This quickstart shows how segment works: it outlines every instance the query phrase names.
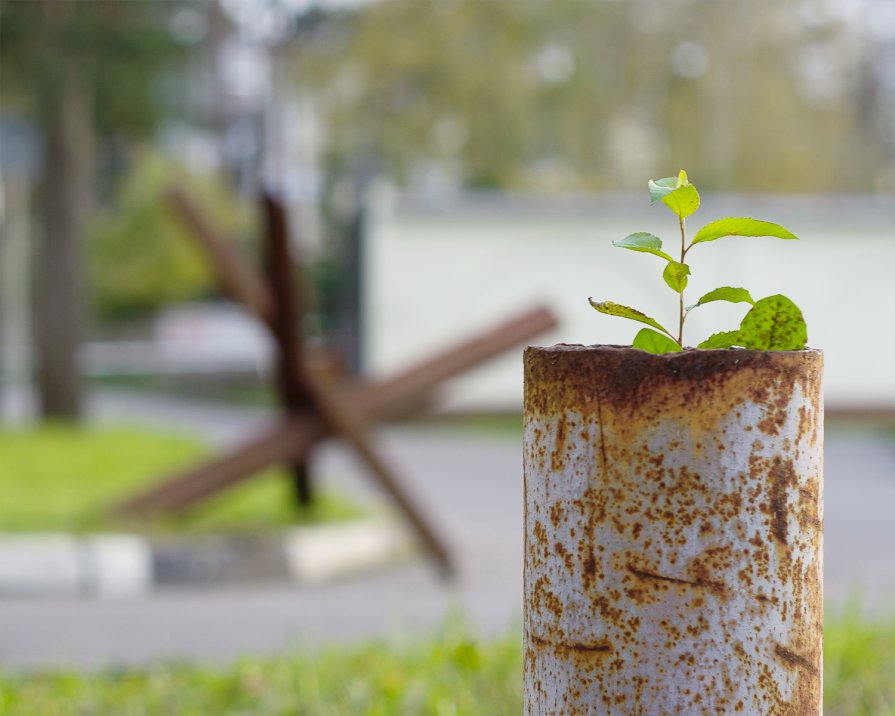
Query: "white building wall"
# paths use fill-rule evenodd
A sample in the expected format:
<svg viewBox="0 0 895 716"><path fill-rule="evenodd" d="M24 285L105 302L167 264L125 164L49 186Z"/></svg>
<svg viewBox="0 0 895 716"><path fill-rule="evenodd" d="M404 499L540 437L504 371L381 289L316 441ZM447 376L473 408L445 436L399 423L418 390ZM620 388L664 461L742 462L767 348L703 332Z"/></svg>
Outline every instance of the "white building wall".
<svg viewBox="0 0 895 716"><path fill-rule="evenodd" d="M584 200L467 199L435 205L405 201L375 210L368 239L366 296L367 370L376 375L385 375L542 301L554 309L562 324L553 334L539 337L534 343L630 343L640 324L598 314L586 304L588 295L637 307L672 329L677 315L676 296L660 278L664 263L657 257L612 247L611 241L636 231L649 231L662 237L673 256L680 243L674 215L637 197L608 197ZM755 298L783 292L802 308L809 327L809 345L824 349L826 357L826 392L828 405L877 407L895 404L895 200L855 199L732 197L705 197L688 235L709 221L726 216L749 216L781 223L801 237L801 242L762 238L730 237L695 247L688 257L693 273L686 296L693 302L711 288L727 285L747 287ZM506 410L520 407L522 391L521 350L515 350L447 384L439 406L446 410ZM715 331L735 329L748 306L714 303L693 311L685 327L685 342L693 345Z"/></svg>

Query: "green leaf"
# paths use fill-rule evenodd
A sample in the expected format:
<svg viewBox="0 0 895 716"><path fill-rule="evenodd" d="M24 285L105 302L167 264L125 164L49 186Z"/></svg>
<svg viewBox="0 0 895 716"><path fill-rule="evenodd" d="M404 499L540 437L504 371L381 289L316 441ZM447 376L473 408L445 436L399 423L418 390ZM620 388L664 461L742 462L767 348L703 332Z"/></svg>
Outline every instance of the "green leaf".
<svg viewBox="0 0 895 716"><path fill-rule="evenodd" d="M688 184L677 189L666 196L662 200L665 205L681 218L686 218L695 212L700 207L700 197L694 185Z"/></svg>
<svg viewBox="0 0 895 716"><path fill-rule="evenodd" d="M725 301L733 303L744 302L755 304L748 290L742 288L728 287L720 287L709 292L701 297L698 302L687 308L688 311L696 307L710 302L719 301Z"/></svg>
<svg viewBox="0 0 895 716"><path fill-rule="evenodd" d="M672 261L672 257L661 250L662 244L661 239L652 234L645 232L639 232L630 235L620 240L612 242L614 246L641 252L646 252L661 257L668 261Z"/></svg>
<svg viewBox="0 0 895 716"><path fill-rule="evenodd" d="M691 245L708 241L712 241L725 236L774 237L790 240L799 238L783 227L774 223L747 218L725 218L708 224L698 231L692 240Z"/></svg>
<svg viewBox="0 0 895 716"><path fill-rule="evenodd" d="M648 185L652 205L666 196L679 187L678 180L675 176L656 180L649 180Z"/></svg>
<svg viewBox="0 0 895 716"><path fill-rule="evenodd" d="M686 288L688 281L687 277L690 273L690 269L688 265L671 260L667 265L663 273L663 278L668 286L677 293L681 292Z"/></svg>
<svg viewBox="0 0 895 716"><path fill-rule="evenodd" d="M597 302L590 298L588 300L591 306L599 312L609 315L617 316L644 323L670 335L669 331L652 318L635 309L631 308L609 301Z"/></svg>
<svg viewBox="0 0 895 716"><path fill-rule="evenodd" d="M697 348L704 349L714 349L729 348L738 345L739 331L717 332L704 341L698 344Z"/></svg>
<svg viewBox="0 0 895 716"><path fill-rule="evenodd" d="M662 354L672 352L680 352L681 348L676 341L649 328L643 328L637 334L634 339L632 347L654 354Z"/></svg>
<svg viewBox="0 0 895 716"><path fill-rule="evenodd" d="M742 321L739 332L739 344L746 348L758 350L803 350L807 341L807 329L802 313L792 301L780 294L758 300Z"/></svg>
<svg viewBox="0 0 895 716"><path fill-rule="evenodd" d="M686 177L686 173L682 171L678 177L670 177L657 180L650 180L648 184L652 204L660 200L681 218L686 218L698 209L700 202L698 193L694 185L690 184Z"/></svg>

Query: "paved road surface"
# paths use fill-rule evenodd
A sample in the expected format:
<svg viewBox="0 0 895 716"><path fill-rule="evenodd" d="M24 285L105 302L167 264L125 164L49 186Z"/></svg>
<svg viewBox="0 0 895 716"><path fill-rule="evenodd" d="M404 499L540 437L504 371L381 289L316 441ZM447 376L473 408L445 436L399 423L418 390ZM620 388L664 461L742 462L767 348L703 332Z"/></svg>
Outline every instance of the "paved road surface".
<svg viewBox="0 0 895 716"><path fill-rule="evenodd" d="M522 510L520 448L515 439L425 428L394 428L383 432L384 446L391 460L435 517L456 551L461 576L454 586L443 585L425 563L414 563L328 585L300 588L287 585L259 585L221 590L189 590L160 593L136 600L100 601L85 599L7 599L0 601L0 667L90 666L189 658L228 661L243 653L270 653L294 645L386 635L407 635L439 625L448 610L458 605L474 624L486 632L500 631L518 622L521 606ZM840 604L856 590L873 609L895 609L895 440L841 430L828 430L826 452L826 589L828 604ZM106 393L93 403L96 421L140 421L172 428L188 427L218 441L233 440L257 427L264 414ZM317 471L337 483L366 487L357 464L343 448L331 444L318 456Z"/></svg>

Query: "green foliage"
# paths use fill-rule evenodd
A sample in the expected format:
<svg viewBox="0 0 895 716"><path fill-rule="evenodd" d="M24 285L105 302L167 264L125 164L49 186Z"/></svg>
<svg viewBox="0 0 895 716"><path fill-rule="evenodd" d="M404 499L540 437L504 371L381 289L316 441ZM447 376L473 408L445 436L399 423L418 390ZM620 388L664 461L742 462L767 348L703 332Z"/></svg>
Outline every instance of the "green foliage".
<svg viewBox="0 0 895 716"><path fill-rule="evenodd" d="M720 287L709 292L701 297L697 303L687 309L688 310L715 301L724 301L733 303L744 302L754 304L754 301L747 289L731 287Z"/></svg>
<svg viewBox="0 0 895 716"><path fill-rule="evenodd" d="M672 258L666 253L661 251L662 245L661 239L647 232L640 232L629 235L623 239L612 242L614 246L641 252L650 253L672 262Z"/></svg>
<svg viewBox="0 0 895 716"><path fill-rule="evenodd" d="M702 186L736 191L871 192L881 176L892 177L891 137L876 105L850 101L850 93L831 91L822 102L807 88L801 64L791 60L822 45L832 72L858 66L869 97L885 95L886 42L854 44L855 23L844 14L825 14L822 23L789 21L795 6L775 0L751 0L747 21L731 21L728 4L709 0L639 5L628 2L553 0L546 2L499 2L392 0L359 4L358 11L334 13L296 43L295 82L313 86L323 114L328 154L335 167L362 153L373 154L396 179L406 177L420 162L442 162L470 185L554 189L632 188L651 148L671 157L687 157ZM711 59L702 77L682 77L670 61L683 38L705 49Z"/></svg>
<svg viewBox="0 0 895 716"><path fill-rule="evenodd" d="M244 658L228 668L198 665L161 665L144 670L112 669L93 675L66 673L20 676L0 674L0 713L34 716L75 713L93 716L196 714L274 716L297 714L304 716L515 716L522 713L522 648L520 635L515 629L496 639L485 641L477 637L460 619L452 618L436 632L406 640L371 641L348 647L332 646L314 650L304 649L276 658Z"/></svg>
<svg viewBox="0 0 895 716"><path fill-rule="evenodd" d="M807 330L801 312L793 302L780 294L758 300L753 307L746 315L741 324L737 341L742 347L762 350L803 350L807 340Z"/></svg>
<svg viewBox="0 0 895 716"><path fill-rule="evenodd" d="M688 280L687 277L690 273L690 269L688 265L673 261L668 262L663 272L663 278L666 284L675 292L680 293L686 288Z"/></svg>
<svg viewBox="0 0 895 716"><path fill-rule="evenodd" d="M176 184L184 187L206 215L213 218L214 223L243 238L251 231L251 216L219 177L188 173L173 159L145 147L134 154L130 170L119 186L113 206L104 212L93 225L88 238L88 264L95 306L101 319L130 317L152 312L171 302L196 299L212 294L217 289L207 258L195 245L195 239L171 213L164 200L165 192Z"/></svg>
<svg viewBox="0 0 895 716"><path fill-rule="evenodd" d="M638 332L633 341L632 347L654 354L662 354L672 352L679 352L681 349L677 342L671 338L655 331L649 328L643 328Z"/></svg>
<svg viewBox="0 0 895 716"><path fill-rule="evenodd" d="M103 512L109 505L159 477L208 457L207 448L202 442L190 437L127 428L89 429L60 425L46 425L39 428L0 432L0 483L3 487L3 498L0 502L0 523L6 531L52 531L108 529L123 526L106 524ZM310 511L295 511L289 482L281 471L270 471L211 500L185 516L151 525L157 529L203 531L267 527L304 522L326 522L357 517L363 514L359 507L344 497L324 493Z"/></svg>
<svg viewBox="0 0 895 716"><path fill-rule="evenodd" d="M739 334L739 331L727 331L713 334L707 339L698 344L697 348L704 349L724 349L736 346Z"/></svg>
<svg viewBox="0 0 895 716"><path fill-rule="evenodd" d="M829 716L895 716L895 623L895 617L870 619L862 615L858 602L854 601L840 612L826 616L824 632L824 715Z"/></svg>
<svg viewBox="0 0 895 716"><path fill-rule="evenodd" d="M89 92L89 100L97 127L104 137L144 137L150 135L160 120L170 93L160 92L162 81L173 76L185 59L185 49L172 38L168 25L171 15L186 4L186 0L172 0L162 3L140 2L71 2L50 21L47 3L4 0L0 6L0 63L3 67L3 98L29 113L41 124L55 105L51 100L61 74L60 62L74 63Z"/></svg>
<svg viewBox="0 0 895 716"><path fill-rule="evenodd" d="M513 629L496 639L484 640L477 637L455 617L435 632L402 642L394 639L312 650L303 649L275 658L244 658L227 667L192 664L163 664L144 669L115 668L97 673L62 672L34 674L0 674L0 712L25 716L77 713L93 716L198 714L271 716L290 713L311 716L375 715L380 716L509 716L522 713L522 647L519 632ZM840 614L828 615L824 627L824 713L828 716L895 716L895 616L868 619L853 605Z"/></svg>
<svg viewBox="0 0 895 716"><path fill-rule="evenodd" d="M636 336L633 347L652 353L665 353L684 349L683 328L688 313L694 308L715 301L752 304L752 309L746 314L738 331L728 331L714 334L696 346L701 349L717 349L737 346L757 350L803 350L807 341L807 329L801 312L792 301L780 294L755 301L746 289L726 286L715 289L702 296L697 303L685 308L684 295L691 269L684 259L692 246L726 236L767 236L785 239L798 239L795 235L780 225L748 218L729 218L713 222L700 229L688 246L686 242L686 220L699 206L699 196L695 186L689 182L686 172L682 169L677 176L648 181L651 203L662 201L678 218L681 240L680 262L661 250L663 243L660 238L645 232L634 233L619 241L613 241L614 246L653 254L667 261L663 274L664 282L679 295L679 324L676 338L666 329L642 312L608 301L599 302L589 297L589 302L598 312L645 323L667 334L676 348L669 348L668 339L643 329Z"/></svg>
<svg viewBox="0 0 895 716"><path fill-rule="evenodd" d="M715 240L722 237L729 236L764 237L774 237L789 240L795 240L799 238L783 227L774 223L747 218L726 218L708 224L698 231L690 244L695 244Z"/></svg>
<svg viewBox="0 0 895 716"><path fill-rule="evenodd" d="M700 204L699 196L695 187L689 183L685 170L681 170L678 176L656 180L650 180L648 185L652 204L660 200L680 218L684 219L696 211Z"/></svg>

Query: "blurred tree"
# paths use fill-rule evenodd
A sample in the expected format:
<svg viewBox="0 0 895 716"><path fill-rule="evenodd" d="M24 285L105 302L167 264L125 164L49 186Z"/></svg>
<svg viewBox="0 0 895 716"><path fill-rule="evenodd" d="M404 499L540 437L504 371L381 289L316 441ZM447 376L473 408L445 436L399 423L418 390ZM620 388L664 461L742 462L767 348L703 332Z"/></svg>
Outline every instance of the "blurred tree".
<svg viewBox="0 0 895 716"><path fill-rule="evenodd" d="M380 156L395 177L406 181L427 162L457 173L467 185L540 188L629 188L642 185L644 178L686 166L706 189L793 191L873 191L875 176L895 163L878 111L880 73L873 73L875 45L864 41L854 17L823 0L690 0L673 4L665 0L525 0L483 3L472 0L381 0L332 17L296 48L300 81L316 86L329 135L329 160L336 169L358 152Z"/></svg>
<svg viewBox="0 0 895 716"><path fill-rule="evenodd" d="M156 79L178 59L178 49L167 31L166 17L179 3L119 2L79 2L75 0L0 0L0 62L3 68L4 105L12 104L30 115L44 136L44 163L38 198L43 229L35 248L35 343L41 412L44 417L74 419L80 415L81 399L76 359L84 323L83 236L96 192L95 167L98 155L97 131L106 143L118 137L146 135L157 123L161 102Z"/></svg>
<svg viewBox="0 0 895 716"><path fill-rule="evenodd" d="M228 228L228 237L242 238L252 236L252 212L239 202L227 184L212 174L199 175L188 172L172 158L144 145L128 161L130 169L117 189L115 199L91 226L88 232L90 289L97 315L102 319L117 319L145 315L172 301L195 299L214 292L216 284L205 256L194 247L195 240L170 212L164 200L164 194L174 184L185 187L205 215L213 217L215 225Z"/></svg>

